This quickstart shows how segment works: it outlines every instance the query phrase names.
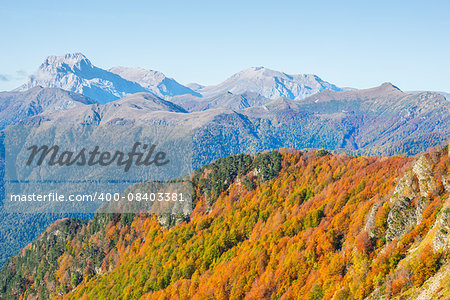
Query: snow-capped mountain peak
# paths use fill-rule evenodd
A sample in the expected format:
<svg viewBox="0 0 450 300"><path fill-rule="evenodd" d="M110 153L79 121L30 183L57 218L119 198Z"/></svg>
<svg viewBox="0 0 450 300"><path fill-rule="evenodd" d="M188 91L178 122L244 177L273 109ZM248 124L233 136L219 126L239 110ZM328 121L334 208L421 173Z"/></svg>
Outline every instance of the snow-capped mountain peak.
<svg viewBox="0 0 450 300"><path fill-rule="evenodd" d="M135 68L119 66L109 69L109 71L118 75L130 81L135 82L139 84L151 92L160 97L164 98L168 98L179 95L183 95L187 94L195 96L202 96L193 90L186 86L182 85L172 78L167 77L162 73L158 71L152 70L148 70L141 68Z"/></svg>
<svg viewBox="0 0 450 300"><path fill-rule="evenodd" d="M208 86L198 91L205 95L215 95L229 91L235 94L240 94L246 92L253 92L258 93L267 98L274 99L280 97L286 97L292 99L299 100L326 89L337 91L341 90L340 88L323 80L316 75L310 74L302 74L292 75L262 67L252 67L243 70L235 74L220 84L215 86Z"/></svg>
<svg viewBox="0 0 450 300"><path fill-rule="evenodd" d="M202 86L198 84L184 85L158 71L140 68L116 67L106 70L97 67L81 53L73 53L60 56L47 56L36 72L28 78L27 82L15 90L24 91L36 86L40 86L48 88L58 88L82 94L101 103L106 103L138 92L149 92L159 97L169 100L179 97L183 97L191 100L200 98L208 99L221 95L225 95L229 92L235 95L239 95L247 93L256 93L265 98L272 99L283 97L296 100L300 100L324 90L342 91L342 89L312 74L302 74L292 75L262 67L253 67L240 71L218 85L212 86Z"/></svg>
<svg viewBox="0 0 450 300"><path fill-rule="evenodd" d="M79 70L86 68L91 68L93 67L90 61L81 53L74 53L70 54L66 54L62 56L47 56L41 66L41 68L45 68L46 66L50 66L62 68L68 68L72 70L78 69Z"/></svg>
<svg viewBox="0 0 450 300"><path fill-rule="evenodd" d="M137 83L129 81L115 74L94 66L82 53L75 53L71 54L66 54L62 56L47 56L36 72L30 76L25 84L16 89L18 91L24 91L36 86L55 88L60 88L65 90L79 93L89 97L101 103L106 103L123 97L127 95L139 92L147 92L148 90L144 88Z"/></svg>

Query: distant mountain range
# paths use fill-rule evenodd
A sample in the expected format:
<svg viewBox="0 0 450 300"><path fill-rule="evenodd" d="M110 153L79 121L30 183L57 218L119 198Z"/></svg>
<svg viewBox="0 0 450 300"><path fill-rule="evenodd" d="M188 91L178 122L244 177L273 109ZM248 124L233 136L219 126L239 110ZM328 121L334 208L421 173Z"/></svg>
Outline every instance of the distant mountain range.
<svg viewBox="0 0 450 300"><path fill-rule="evenodd" d="M199 110L216 107L217 104L207 105L222 97L230 99L230 95L235 95L238 102L242 102L238 98L247 98L261 97L272 99L283 97L295 100L300 100L324 90L341 91L354 91L358 89L347 87L340 87L325 81L313 74L303 74L291 75L261 67L254 67L243 70L233 75L220 84L209 86L193 83L184 85L158 71L118 66L105 70L95 66L82 53L72 53L61 56L48 56L43 62L35 73L29 77L26 83L16 89L16 91L24 91L37 86L52 88L59 88L84 95L101 103L106 103L139 92L149 92L161 98L179 103L186 103L188 110ZM243 103L231 103L228 108L241 108L248 107L244 99ZM450 94L446 92L437 92L445 97L450 100ZM252 102L259 105L263 102L250 100L249 106ZM424 91L408 91L408 93L416 94Z"/></svg>
<svg viewBox="0 0 450 300"><path fill-rule="evenodd" d="M140 68L114 67L108 70L104 70L95 66L81 52L62 56L48 56L35 73L31 75L25 84L15 90L24 91L36 86L59 88L85 95L101 103L105 103L139 92L150 92L157 96L168 100L172 97L179 96L187 96L197 98L212 98L230 92L237 95L249 92L258 94L269 99L277 98L282 96L291 99L299 100L325 89L340 91L341 89L323 80L317 76L308 74L290 75L261 67L246 69L234 75L222 83L214 86L204 86L197 84L192 84L185 86L157 71L147 70Z"/></svg>
<svg viewBox="0 0 450 300"><path fill-rule="evenodd" d="M137 93L107 104L80 105L63 110L50 110L27 119L27 123L39 126L55 126L59 123L79 124L105 126L113 126L117 121L136 124L164 124L176 127L179 133L191 137L195 141L193 153L197 167L223 156L245 152L256 152L284 147L291 147L299 149L310 148L321 148L365 154L391 155L396 153L415 154L448 139L450 135L450 103L440 94L428 92L413 95L405 93L388 82L378 87L364 90L350 91L336 91L326 90L299 101L281 97L271 100L254 93L248 93L240 95L229 94L215 99L197 111L189 112L181 106L148 93ZM115 141L114 129L104 131L112 134L106 138Z"/></svg>
<svg viewBox="0 0 450 300"><path fill-rule="evenodd" d="M45 111L63 110L87 104L93 104L97 102L87 97L77 93L71 92L58 88L50 88L35 87L22 92L17 91L7 92L0 92L0 130L11 124L14 124L29 117L36 115Z"/></svg>
<svg viewBox="0 0 450 300"><path fill-rule="evenodd" d="M102 124L112 119L162 121L179 126L188 134L192 134L200 142L195 145L212 146L215 151L198 149L199 166L219 157L246 151L256 152L279 147L340 149L360 153L389 154L398 153L415 154L449 137L449 102L440 94L427 92L417 93L405 93L388 82L374 89L358 90L346 88L342 89L313 75L290 75L261 67L245 69L216 86L204 86L196 84L183 85L159 72L137 68L115 67L106 71L94 66L82 53L47 57L34 75L16 91L0 93L1 111L4 115L2 127L32 117L50 122L61 120L77 123L82 119L93 121L91 114L95 112L97 121Z"/></svg>
<svg viewBox="0 0 450 300"><path fill-rule="evenodd" d="M58 126L59 122L100 126L105 129L104 139L112 143L120 142L114 127L118 124L154 124L174 127L178 135L192 137L193 167L200 167L218 158L238 153L252 153L285 147L300 149L311 148L321 148L358 154L390 155L395 154L416 154L432 146L442 144L450 138L450 103L441 94L429 92L407 93L389 83L371 89L359 90L340 88L313 75L291 75L263 68L250 68L238 73L217 86L204 86L197 84L183 85L159 72L135 68L117 67L107 70L96 67L82 54L69 54L59 57L47 57L36 73L30 77L26 83L14 91L0 93L0 129L19 123L40 126ZM10 255L32 240L41 230L54 221L54 217L43 218L1 214L0 223L0 265ZM10 220L20 220L20 225Z"/></svg>
<svg viewBox="0 0 450 300"><path fill-rule="evenodd" d="M450 93L439 91L435 91L435 93L441 94L443 96L448 100L450 101ZM406 91L411 94L417 94L422 93L425 91Z"/></svg>

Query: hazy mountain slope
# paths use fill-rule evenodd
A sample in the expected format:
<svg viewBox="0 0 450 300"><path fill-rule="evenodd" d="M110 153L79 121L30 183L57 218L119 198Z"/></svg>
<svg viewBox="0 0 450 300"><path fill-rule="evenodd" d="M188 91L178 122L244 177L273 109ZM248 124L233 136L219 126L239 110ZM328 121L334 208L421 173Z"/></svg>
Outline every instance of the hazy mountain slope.
<svg viewBox="0 0 450 300"><path fill-rule="evenodd" d="M7 125L14 124L24 119L46 111L51 111L62 110L96 103L96 101L77 93L70 92L57 88L49 88L35 87L22 92L17 91L9 92L0 92L0 129L4 129Z"/></svg>
<svg viewBox="0 0 450 300"><path fill-rule="evenodd" d="M149 93L137 93L109 103L85 106L63 111L54 111L42 114L25 120L26 124L32 124L38 126L58 126L58 124L71 124L78 125L80 124L100 126L114 126L114 121L119 121L129 123L136 124L136 127L146 121L157 123L161 121L169 121L172 119L182 119L186 111L177 105ZM111 130L109 139L115 140L115 131Z"/></svg>
<svg viewBox="0 0 450 300"><path fill-rule="evenodd" d="M431 146L430 142L434 139L447 140L450 133L450 105L443 96L435 93L426 92L414 95L403 92L388 82L379 87L370 89L347 92L324 91L305 100L303 109L324 114L343 114L345 122L350 125L351 131L343 142L343 147L348 147L351 142L357 150L372 147L383 153L392 154L398 151L402 152L407 147L414 147L413 143L426 143L425 149ZM413 153L408 151L405 153Z"/></svg>
<svg viewBox="0 0 450 300"><path fill-rule="evenodd" d="M318 76L307 74L291 75L261 67L253 67L235 74L220 84L213 86L207 86L197 91L205 97L209 97L228 92L235 94L241 94L247 92L254 92L271 99L282 97L299 100L311 95L319 92L325 89L340 91L341 89L332 84L322 80Z"/></svg>
<svg viewBox="0 0 450 300"><path fill-rule="evenodd" d="M434 91L434 93L440 94L446 98L446 99L450 101L450 93L446 92L438 91ZM407 91L408 93L413 94L417 94L422 93L427 91Z"/></svg>
<svg viewBox="0 0 450 300"><path fill-rule="evenodd" d="M53 225L35 241L10 260L0 274L0 292L9 297L37 297L41 299L62 294L65 299L96 298L115 299L227 298L348 299L371 299L390 298L415 299L419 294L428 299L447 299L450 289L445 279L449 277L448 261L450 248L449 153L447 148L432 149L426 155L415 157L352 157L345 155L331 155L325 151L303 152L288 150L252 156L242 155L221 159L195 172L192 177L196 192L195 209L190 216L170 229L163 228L154 215L125 215L98 214L88 223L77 220L62 220ZM399 214L398 206L406 203L407 214ZM389 231L403 229L393 240L389 235Z"/></svg>
<svg viewBox="0 0 450 300"><path fill-rule="evenodd" d="M108 70L109 71L118 75L127 80L138 83L149 91L158 96L162 98L168 98L178 95L182 95L189 94L187 95L201 96L199 94L188 87L182 85L173 79L167 77L162 73L158 71L151 70L147 70L140 68L131 68L119 66L120 67L114 67Z"/></svg>
<svg viewBox="0 0 450 300"><path fill-rule="evenodd" d="M34 116L44 112L59 111L81 107L90 107L90 104L95 104L95 101L82 95L57 88L50 88L34 87L26 91L0 92L0 130L3 130L6 126L15 124ZM49 225L62 215L56 215L48 216L40 215L7 213L3 211L3 206L0 206L0 266L4 263L8 257L16 253L22 247L32 240ZM0 171L4 173L4 161L0 166ZM4 160L4 147L1 151ZM3 132L1 139L3 145Z"/></svg>
<svg viewBox="0 0 450 300"><path fill-rule="evenodd" d="M151 93L137 93L128 96L119 100L115 101L113 105L105 105L105 107L118 107L115 105L127 105L134 108L152 111L166 111L171 112L186 113L186 110L179 106L169 101L160 98Z"/></svg>
<svg viewBox="0 0 450 300"><path fill-rule="evenodd" d="M59 88L70 91L79 93L91 98L101 103L106 103L123 97L127 95L139 92L148 92L148 90L136 83L127 80L114 73L104 70L95 66L81 53L76 53L72 54L67 54L63 56L51 56L47 57L35 73L31 75L26 83L15 90L23 91L36 86Z"/></svg>
<svg viewBox="0 0 450 300"><path fill-rule="evenodd" d="M198 92L201 89L205 87L206 86L196 83L188 83L190 84L186 84L185 86L193 90L194 91Z"/></svg>
<svg viewBox="0 0 450 300"><path fill-rule="evenodd" d="M64 118L57 119L56 123L51 123L56 127L67 126L67 121L74 125L79 124L94 124L103 117L106 122L110 122L110 136L104 137L119 143L117 130L112 129L114 125L124 120L133 121L140 116L152 113L156 119L161 112L185 113L183 109L172 103L157 97L149 93L138 93L104 105L100 105L94 101L82 95L55 88L47 88L36 87L23 92L6 92L0 93L0 128L17 123L39 126L41 122L45 122L46 116L50 117L64 115ZM8 257L14 254L38 235L49 225L57 219L68 216L77 217L92 218L91 214L25 214L5 212L0 204L0 266L4 263ZM4 172L2 164L0 169ZM3 147L3 135L1 141ZM38 114L44 112L49 114Z"/></svg>
<svg viewBox="0 0 450 300"><path fill-rule="evenodd" d="M444 96L446 99L450 101L450 93L446 92L436 92Z"/></svg>
<svg viewBox="0 0 450 300"><path fill-rule="evenodd" d="M161 106L161 99L152 96L150 100L143 100L141 96L132 96L104 105L74 108L70 110L46 113L34 119L38 120L45 119L44 124L52 124L56 126L61 121L79 125L89 119L94 124L109 126L108 122L114 119L127 120L137 125L141 122L155 124L162 122L175 126L186 136L191 136L195 142L193 152L197 167L221 157L242 152L256 152L283 147L292 147L297 149L312 148L340 149L354 151L358 153L389 154L401 153L414 154L447 140L450 135L450 103L440 95L429 93L411 95L402 92L389 83L376 88L349 92L340 92L324 91L301 102L284 98L273 100L265 105L241 110L211 109L185 114L183 109L167 101ZM231 103L237 104L235 96L231 95ZM156 107L154 101L159 101Z"/></svg>
<svg viewBox="0 0 450 300"><path fill-rule="evenodd" d="M260 106L270 102L270 99L264 97L257 93L251 92L247 92L242 94L236 95L230 92L226 92L226 93L213 96L209 98L205 98L191 97L184 95L171 98L171 101L181 106L190 112L207 110L208 109L223 108L235 110L245 109L246 108L256 106Z"/></svg>
<svg viewBox="0 0 450 300"><path fill-rule="evenodd" d="M214 108L226 108L235 110L239 110L244 109L249 107L260 106L264 105L270 101L270 99L264 97L257 93L253 92L247 92L242 94L236 95L232 94L230 91L225 94L216 96L209 99L208 100L207 106L202 109L204 110Z"/></svg>

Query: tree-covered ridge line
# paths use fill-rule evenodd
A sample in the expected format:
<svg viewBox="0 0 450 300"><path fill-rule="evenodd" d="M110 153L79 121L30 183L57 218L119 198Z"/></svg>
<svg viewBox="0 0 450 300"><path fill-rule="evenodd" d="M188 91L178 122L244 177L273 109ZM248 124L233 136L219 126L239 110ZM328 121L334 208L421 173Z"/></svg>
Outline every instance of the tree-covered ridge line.
<svg viewBox="0 0 450 300"><path fill-rule="evenodd" d="M272 299L362 299L366 297L412 298L424 288L424 282L436 274L444 278L436 294L449 296L450 286L444 284L449 277L449 264L448 223L450 211L448 178L450 162L447 148L431 149L424 157L352 157L344 154L334 155L324 151L309 151L281 150L252 156L243 154L221 159L196 171L192 177L196 194L194 211L187 220L167 229L160 225L156 216L127 214L120 215L98 214L89 222L67 219L54 224L38 239L9 261L0 273L0 293L6 298L22 297L85 299L173 299L204 298L225 299L257 298ZM420 222L408 225L394 209L403 196L408 199L409 210L420 210ZM385 238L398 224L406 225L394 239ZM403 183L407 172L412 172L412 183ZM436 238L445 243L436 244Z"/></svg>

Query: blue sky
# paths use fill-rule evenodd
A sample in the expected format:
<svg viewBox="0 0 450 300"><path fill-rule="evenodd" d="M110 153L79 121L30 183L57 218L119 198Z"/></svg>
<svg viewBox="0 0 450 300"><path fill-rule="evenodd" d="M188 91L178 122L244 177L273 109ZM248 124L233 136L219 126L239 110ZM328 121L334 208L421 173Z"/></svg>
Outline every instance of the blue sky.
<svg viewBox="0 0 450 300"><path fill-rule="evenodd" d="M10 90L24 82L26 76L32 73L47 55L60 55L70 52L83 52L97 67L108 68L118 65L143 67L160 71L182 83L197 82L203 84L216 84L242 69L253 66L263 66L290 74L313 73L336 85L360 88L374 87L388 80L404 90L431 90L450 91L450 1L243 1L77 1L18 1L0 3L1 46L0 51L0 90Z"/></svg>

